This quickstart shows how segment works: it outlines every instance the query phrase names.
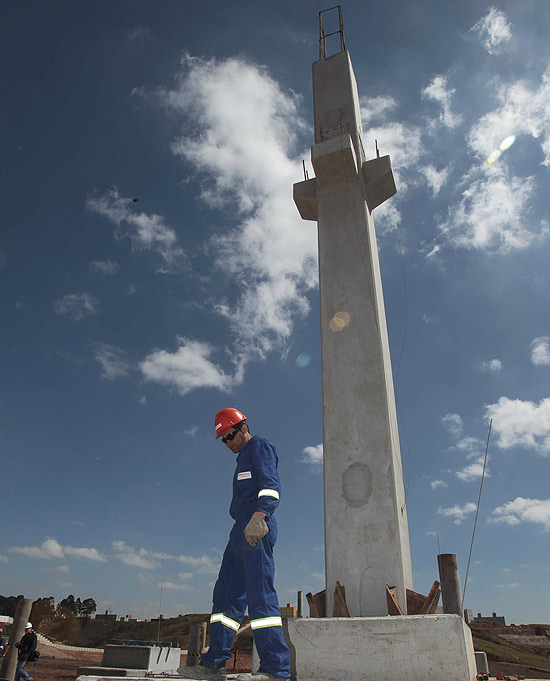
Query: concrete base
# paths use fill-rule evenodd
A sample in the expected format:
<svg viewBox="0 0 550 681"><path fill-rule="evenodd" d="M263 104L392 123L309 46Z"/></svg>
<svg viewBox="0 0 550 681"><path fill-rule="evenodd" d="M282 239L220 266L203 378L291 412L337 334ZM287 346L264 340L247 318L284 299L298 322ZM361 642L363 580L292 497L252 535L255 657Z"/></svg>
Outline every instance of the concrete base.
<svg viewBox="0 0 550 681"><path fill-rule="evenodd" d="M489 674L489 670L487 656L486 652L482 651L475 651L474 654L475 656L476 666L478 674L482 673Z"/></svg>
<svg viewBox="0 0 550 681"><path fill-rule="evenodd" d="M471 632L461 617L457 615L418 615L364 618L289 619L285 621L284 627L291 654L291 672L293 681L472 681L477 676Z"/></svg>
<svg viewBox="0 0 550 681"><path fill-rule="evenodd" d="M122 668L130 670L143 670L156 673L168 672L177 670L180 664L181 649L161 646L121 645L109 645L108 643L105 647L101 666L105 668Z"/></svg>
<svg viewBox="0 0 550 681"><path fill-rule="evenodd" d="M123 678L144 678L149 672L145 669L135 669L108 667L89 666L85 667L79 667L77 671L77 676L90 676L95 677L99 676L103 677L116 678L122 677Z"/></svg>
<svg viewBox="0 0 550 681"><path fill-rule="evenodd" d="M142 676L108 676L99 674L99 676L95 675L91 676L77 676L75 681L143 681L144 677ZM178 674L164 674L160 675L155 675L155 677L149 676L145 678L157 678L166 681L172 679L175 681L180 681L184 678ZM227 677L228 681L232 681L237 678L238 674L228 674Z"/></svg>

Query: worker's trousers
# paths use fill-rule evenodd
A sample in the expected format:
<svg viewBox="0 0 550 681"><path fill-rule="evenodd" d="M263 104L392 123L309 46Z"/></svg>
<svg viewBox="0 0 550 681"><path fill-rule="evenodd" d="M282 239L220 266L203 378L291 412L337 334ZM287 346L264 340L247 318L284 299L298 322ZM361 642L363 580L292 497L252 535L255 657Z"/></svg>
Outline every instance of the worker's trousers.
<svg viewBox="0 0 550 681"><path fill-rule="evenodd" d="M290 678L289 650L283 635L280 609L274 585L274 568L273 549L277 536L277 526L274 517L268 520L269 533L253 547L248 544L243 533L246 522L236 522L232 529L213 594L213 608L210 624L210 648L202 657L203 665L210 667L219 667L231 658L231 649L235 633L239 628L247 606L256 647L260 660L260 668L284 679Z"/></svg>

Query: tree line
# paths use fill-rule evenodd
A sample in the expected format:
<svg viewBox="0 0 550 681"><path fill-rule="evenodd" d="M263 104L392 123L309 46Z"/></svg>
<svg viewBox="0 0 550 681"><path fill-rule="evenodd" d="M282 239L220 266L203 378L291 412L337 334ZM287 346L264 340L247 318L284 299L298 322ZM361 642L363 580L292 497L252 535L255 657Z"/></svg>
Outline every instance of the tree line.
<svg viewBox="0 0 550 681"><path fill-rule="evenodd" d="M70 594L56 605L53 596L39 598L33 602L30 619L36 629L44 622L75 617L80 618L85 618L89 617L96 612L97 605L94 599L90 597L81 600L79 597L75 599L74 595ZM22 595L5 597L0 594L0 613L7 616L14 617L17 605L20 600L25 597Z"/></svg>

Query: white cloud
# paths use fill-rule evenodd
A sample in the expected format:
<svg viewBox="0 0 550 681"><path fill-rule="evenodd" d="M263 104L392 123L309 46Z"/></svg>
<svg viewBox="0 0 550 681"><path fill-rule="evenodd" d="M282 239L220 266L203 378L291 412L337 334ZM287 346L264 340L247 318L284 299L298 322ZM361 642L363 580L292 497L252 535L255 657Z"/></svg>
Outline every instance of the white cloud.
<svg viewBox="0 0 550 681"><path fill-rule="evenodd" d="M372 97L364 96L360 97L360 108L363 125L368 125L375 121L384 122L387 118L387 113L397 108L397 103L395 99L389 96L383 96Z"/></svg>
<svg viewBox="0 0 550 681"><path fill-rule="evenodd" d="M442 480L435 480L430 483L430 487L433 489L437 489L446 487L448 486L446 482Z"/></svg>
<svg viewBox="0 0 550 681"><path fill-rule="evenodd" d="M514 583L509 583L495 584L496 589L497 588L518 588L524 585L523 584L518 582Z"/></svg>
<svg viewBox="0 0 550 681"><path fill-rule="evenodd" d="M162 554L154 553L142 548L137 550L129 546L123 541L118 540L111 543L117 558L127 565L133 566L145 569L156 569L160 567L159 558L163 558Z"/></svg>
<svg viewBox="0 0 550 681"><path fill-rule="evenodd" d="M1 555L0 556L0 562L8 563L10 562L8 557Z"/></svg>
<svg viewBox="0 0 550 681"><path fill-rule="evenodd" d="M550 337L538 337L532 341L530 348L531 350L531 360L534 365L550 365Z"/></svg>
<svg viewBox="0 0 550 681"><path fill-rule="evenodd" d="M98 313L100 305L93 295L86 293L81 293L77 294L68 294L59 299L54 301L54 309L57 315L67 314L76 320L80 320L88 316Z"/></svg>
<svg viewBox="0 0 550 681"><path fill-rule="evenodd" d="M106 562L106 560L96 549L92 548L78 548L67 546L63 547L65 556L70 556L80 558L84 558L95 561Z"/></svg>
<svg viewBox="0 0 550 681"><path fill-rule="evenodd" d="M425 177L429 187L432 191L432 195L435 196L439 193L442 187L446 184L449 173L449 168L444 168L438 171L433 165L429 165L420 168L420 171Z"/></svg>
<svg viewBox="0 0 550 681"><path fill-rule="evenodd" d="M481 371L485 373L497 373L501 371L502 367L502 362L497 359L491 359L493 360L485 361L481 362L480 367Z"/></svg>
<svg viewBox="0 0 550 681"><path fill-rule="evenodd" d="M506 15L497 8L492 7L486 16L479 20L470 30L479 33L484 47L490 54L496 54L504 44L510 41L512 37L511 26L507 21Z"/></svg>
<svg viewBox="0 0 550 681"><path fill-rule="evenodd" d="M512 525L518 525L524 523L533 523L541 525L547 530L550 530L550 499L543 500L518 497L516 499L494 509L489 519L490 522L501 523Z"/></svg>
<svg viewBox="0 0 550 681"><path fill-rule="evenodd" d="M323 462L323 445L322 443L315 446L308 446L304 448L303 453L304 455L302 460L306 463L312 464L316 466L322 466Z"/></svg>
<svg viewBox="0 0 550 681"><path fill-rule="evenodd" d="M162 587L166 589L181 590L190 590L193 588L191 585L183 583L165 582L161 582L163 583L159 583L159 587Z"/></svg>
<svg viewBox="0 0 550 681"><path fill-rule="evenodd" d="M439 507L436 512L446 517L454 518L454 523L458 525L462 523L462 522L467 516L475 511L477 507L475 503L469 502L462 506L458 505L449 508L445 508Z"/></svg>
<svg viewBox="0 0 550 681"><path fill-rule="evenodd" d="M516 178L507 179L502 173L495 172L488 177L475 180L463 191L462 198L458 203L450 207L447 219L439 225L439 229L445 238L456 247L472 249L506 252L527 247L535 239L535 234L525 226L525 219L528 212L528 204L534 193L535 185L533 178L522 179Z"/></svg>
<svg viewBox="0 0 550 681"><path fill-rule="evenodd" d="M442 112L439 117L439 120L445 127L452 128L456 127L463 120L461 116L453 114L451 110L451 98L455 91L454 89L448 87L446 76L438 75L422 90L422 96L433 100L440 104L442 108Z"/></svg>
<svg viewBox="0 0 550 681"><path fill-rule="evenodd" d="M480 159L485 160L491 152L497 149L502 140L512 134L519 136L524 133L540 141L541 150L544 155L543 165L550 165L550 111L548 104L550 97L550 67L542 75L539 87L531 90L522 79L512 83L500 83L496 95L500 103L499 107L483 116L472 128L467 137L469 146ZM521 137L514 144L521 145Z"/></svg>
<svg viewBox="0 0 550 681"><path fill-rule="evenodd" d="M89 209L106 217L116 226L115 237L120 240L126 238L130 239L133 250L151 250L160 255L164 262L159 271L165 272L170 270L176 265L181 263L185 252L177 243L177 237L175 231L165 224L163 216L139 212L135 212L133 199L121 196L116 187L101 196L95 196L88 199L86 204Z"/></svg>
<svg viewBox="0 0 550 681"><path fill-rule="evenodd" d="M198 557L181 555L175 557L178 561L195 569L196 573L207 574L217 574L219 570L221 560L217 557L212 557L204 555Z"/></svg>
<svg viewBox="0 0 550 681"><path fill-rule="evenodd" d="M242 367L236 367L234 376L227 374L209 359L214 349L210 344L188 339L180 338L180 346L174 353L166 350L156 350L149 354L140 364L140 368L146 380L176 387L180 394L184 395L196 388L215 388L225 391L242 382Z"/></svg>
<svg viewBox="0 0 550 681"><path fill-rule="evenodd" d="M125 564L149 570L160 568L163 560L175 560L193 568L196 573L218 574L220 561L219 557L212 557L205 555L198 556L172 555L167 553L150 551L144 548L137 549L128 545L127 543L121 540L117 540L112 543L113 550L117 558ZM190 579L194 573L182 572L178 576L183 581Z"/></svg>
<svg viewBox="0 0 550 681"><path fill-rule="evenodd" d="M67 573L71 570L70 569L67 565L62 565L58 566L57 570L62 573Z"/></svg>
<svg viewBox="0 0 550 681"><path fill-rule="evenodd" d="M456 472L455 475L461 480L466 482L470 482L478 479L482 477L483 472L484 460L484 455L478 459L478 460L471 464ZM486 467L485 473L485 477L489 477L490 475L489 471Z"/></svg>
<svg viewBox="0 0 550 681"><path fill-rule="evenodd" d="M101 364L102 370L102 377L108 380L113 380L116 378L127 375L133 368L132 364L126 359L124 351L112 345L105 343L99 343L96 347L95 356L96 360Z"/></svg>
<svg viewBox="0 0 550 681"><path fill-rule="evenodd" d="M184 118L185 132L173 145L173 152L185 159L203 178L201 197L209 206L233 212L238 225L216 236L214 241L218 267L237 282L241 291L238 301L222 301L218 308L219 313L230 321L239 354L243 357L264 357L267 352L284 347L291 334L295 318L306 315L310 308L305 293L317 285L317 243L315 228L302 221L290 197L292 183L301 179L300 165L305 153L302 149L296 150L297 132L306 128L298 109L299 99L291 92L284 92L263 68L237 58L223 60L195 58L188 55L183 58L179 89L160 93L165 102Z"/></svg>
<svg viewBox="0 0 550 681"><path fill-rule="evenodd" d="M107 261L91 261L90 265L90 269L101 274L108 275L113 275L117 273L119 269L118 263L109 260Z"/></svg>
<svg viewBox="0 0 550 681"><path fill-rule="evenodd" d="M450 413L440 418L441 422L451 435L458 437L462 434L463 430L463 421L460 415L456 413Z"/></svg>
<svg viewBox="0 0 550 681"><path fill-rule="evenodd" d="M518 447L535 450L540 455L550 455L550 398L542 399L538 405L531 401L513 400L502 396L496 403L485 406L485 415L487 419L493 418L493 430L497 437L497 446L503 449Z"/></svg>
<svg viewBox="0 0 550 681"><path fill-rule="evenodd" d="M47 538L40 546L30 547L12 547L7 550L10 552L25 555L30 558L47 559L57 558L61 559L69 556L79 558L83 558L100 562L106 562L106 558L93 548L77 548L69 546L63 546L54 538Z"/></svg>

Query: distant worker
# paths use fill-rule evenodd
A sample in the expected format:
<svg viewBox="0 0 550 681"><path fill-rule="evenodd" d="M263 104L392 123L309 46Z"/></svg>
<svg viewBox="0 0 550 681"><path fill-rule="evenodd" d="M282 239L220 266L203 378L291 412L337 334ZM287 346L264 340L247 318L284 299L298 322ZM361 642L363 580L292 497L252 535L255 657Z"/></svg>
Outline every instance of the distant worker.
<svg viewBox="0 0 550 681"><path fill-rule="evenodd" d="M32 653L36 650L37 644L37 634L33 631L31 622L27 622L25 628L25 632L20 641L15 643L15 645L18 649L17 666L15 676L15 681L20 681L20 679L24 679L26 681L32 681L32 677L30 675L24 668Z"/></svg>
<svg viewBox="0 0 550 681"><path fill-rule="evenodd" d="M1 626L0 628L0 657L3 657L5 653L6 645L6 640L3 628Z"/></svg>
<svg viewBox="0 0 550 681"><path fill-rule="evenodd" d="M224 408L215 417L216 439L221 437L222 441L234 454L238 454L236 468L233 479L233 495L229 513L235 522L230 534L213 594L213 608L210 620L210 647L202 656L199 665L179 668L178 672L184 677L192 679L223 681L227 678L226 661L231 658L231 646L247 607L255 644L260 660L260 669L251 675L250 681L267 681L290 678L289 650L283 635L280 607L274 585L274 566L273 548L277 538L277 524L273 515L279 503L280 483L277 467L278 459L275 447L267 440L250 434L246 416L236 408ZM248 675L237 678L247 679Z"/></svg>

